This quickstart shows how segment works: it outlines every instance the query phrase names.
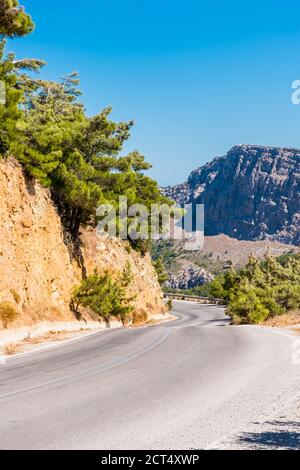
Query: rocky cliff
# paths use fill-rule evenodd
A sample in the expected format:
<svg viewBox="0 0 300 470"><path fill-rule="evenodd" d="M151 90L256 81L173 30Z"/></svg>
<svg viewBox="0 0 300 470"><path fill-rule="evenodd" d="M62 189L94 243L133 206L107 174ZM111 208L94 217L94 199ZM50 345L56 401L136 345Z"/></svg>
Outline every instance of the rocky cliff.
<svg viewBox="0 0 300 470"><path fill-rule="evenodd" d="M80 283L82 278L82 262L88 274L96 267L100 272L106 269L116 273L122 270L128 260L131 265L134 277L130 290L136 294L135 307L136 312L152 314L164 312L164 306L161 290L149 257L142 258L139 254L132 250L122 240L98 239L93 230L81 230L82 255L81 263L71 256L69 248L66 244L60 219L47 190L25 178L21 168L13 159L0 161L0 302L10 302L18 312L18 317L13 326L20 326L44 320L67 320L75 318L69 307L71 292L74 286Z"/></svg>
<svg viewBox="0 0 300 470"><path fill-rule="evenodd" d="M192 264L186 263L179 271L175 272L170 272L169 277L165 284L165 288L184 290L192 288L211 282L214 278L212 274L208 272L204 269L199 267Z"/></svg>
<svg viewBox="0 0 300 470"><path fill-rule="evenodd" d="M232 148L225 156L216 158L212 161L192 172L186 183L165 189L166 195L180 203L189 203L194 202L205 205L205 229L206 235L213 235L224 234L240 240L260 240L267 239L299 245L300 241L300 150L286 148L264 147L248 145L240 145Z"/></svg>

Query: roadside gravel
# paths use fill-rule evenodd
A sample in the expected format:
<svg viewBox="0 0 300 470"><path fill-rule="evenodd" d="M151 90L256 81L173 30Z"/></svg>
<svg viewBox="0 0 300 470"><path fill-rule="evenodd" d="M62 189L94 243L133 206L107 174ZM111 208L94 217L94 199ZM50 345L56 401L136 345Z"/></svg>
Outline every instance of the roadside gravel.
<svg viewBox="0 0 300 470"><path fill-rule="evenodd" d="M250 423L245 432L234 434L220 442L215 444L214 449L219 450L300 450L300 400L297 404L269 420L265 421Z"/></svg>

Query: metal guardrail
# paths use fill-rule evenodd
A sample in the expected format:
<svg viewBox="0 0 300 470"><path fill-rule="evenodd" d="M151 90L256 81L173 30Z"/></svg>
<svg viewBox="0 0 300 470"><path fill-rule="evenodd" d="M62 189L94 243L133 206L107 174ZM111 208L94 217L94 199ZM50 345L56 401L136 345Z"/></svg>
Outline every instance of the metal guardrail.
<svg viewBox="0 0 300 470"><path fill-rule="evenodd" d="M203 304L205 304L226 305L226 303L224 299L208 297L195 296L183 294L175 293L164 293L164 298L168 299L181 300L185 300L192 301Z"/></svg>

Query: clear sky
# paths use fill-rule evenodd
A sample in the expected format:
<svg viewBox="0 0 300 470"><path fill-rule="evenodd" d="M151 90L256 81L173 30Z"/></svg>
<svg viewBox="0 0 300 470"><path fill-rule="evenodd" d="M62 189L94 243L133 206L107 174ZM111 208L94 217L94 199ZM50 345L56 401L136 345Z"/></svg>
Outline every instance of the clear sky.
<svg viewBox="0 0 300 470"><path fill-rule="evenodd" d="M80 74L83 100L90 115L109 105L113 107L113 120L134 120L136 124L126 150L138 148L154 166L150 173L163 185L174 184L185 181L190 171L209 161L215 156L224 154L234 145L240 143L300 147L300 107L291 103L291 82L300 78L300 2L288 0L215 1L187 0L102 0L89 1L72 0L21 0L38 26L31 36L10 42L9 48L17 52L18 56L34 56L46 60L48 64L41 73L44 78L57 79L66 72L77 70Z"/></svg>

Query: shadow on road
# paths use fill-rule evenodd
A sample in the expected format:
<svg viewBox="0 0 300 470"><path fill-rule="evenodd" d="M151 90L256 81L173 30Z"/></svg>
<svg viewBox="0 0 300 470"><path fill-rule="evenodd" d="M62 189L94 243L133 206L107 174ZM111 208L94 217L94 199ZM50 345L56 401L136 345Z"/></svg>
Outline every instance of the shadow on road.
<svg viewBox="0 0 300 470"><path fill-rule="evenodd" d="M246 448L249 447L259 449L278 449L293 450L300 449L300 422L288 421L270 421L263 424L271 430L263 432L244 433L238 437L238 444Z"/></svg>

